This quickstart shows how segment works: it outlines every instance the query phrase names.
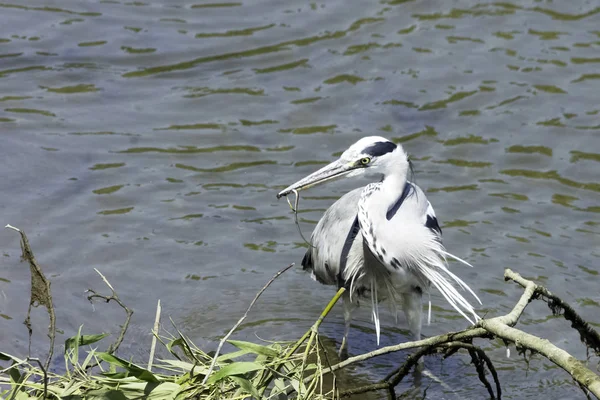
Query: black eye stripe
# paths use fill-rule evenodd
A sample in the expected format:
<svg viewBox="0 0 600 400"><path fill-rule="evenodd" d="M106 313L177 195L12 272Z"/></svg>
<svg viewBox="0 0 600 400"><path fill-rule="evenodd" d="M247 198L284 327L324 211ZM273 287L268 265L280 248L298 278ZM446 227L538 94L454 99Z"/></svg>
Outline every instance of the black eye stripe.
<svg viewBox="0 0 600 400"><path fill-rule="evenodd" d="M395 150L397 146L393 143L388 141L386 142L378 142L366 148L363 153L371 156L372 157L378 157Z"/></svg>

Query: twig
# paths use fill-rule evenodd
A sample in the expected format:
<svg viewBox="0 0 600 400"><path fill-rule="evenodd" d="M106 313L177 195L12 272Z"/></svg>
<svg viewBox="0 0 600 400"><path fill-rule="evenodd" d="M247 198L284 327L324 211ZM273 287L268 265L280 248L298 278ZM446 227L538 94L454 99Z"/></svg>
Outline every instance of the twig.
<svg viewBox="0 0 600 400"><path fill-rule="evenodd" d="M450 342L435 346L423 347L408 357L402 365L390 373L383 379L376 383L346 390L340 393L340 397L348 397L352 395L387 389L389 391L394 391L395 388L419 361L422 357L446 350L445 358L450 354L461 348L467 349L471 353L475 353L475 358L471 355L479 375L480 379L487 389L491 399L500 399L501 395L500 383L496 372L491 361L480 348L468 343L458 342ZM481 362L485 362L493 377L495 382L498 395L494 393L483 372Z"/></svg>
<svg viewBox="0 0 600 400"><path fill-rule="evenodd" d="M479 378L486 387L492 399L501 399L502 391L501 386L497 372L491 360L481 348L469 343L455 342L444 345L450 349L458 349L463 348L468 350L475 364L476 361L471 353L476 353L477 360L480 364L475 365L479 375ZM483 364L481 362L485 363L494 380L496 388L496 393L495 395L484 374Z"/></svg>
<svg viewBox="0 0 600 400"><path fill-rule="evenodd" d="M506 325L499 324L498 321L488 320L483 320L479 323L484 329L498 337L508 340L516 344L520 347L524 347L528 349L533 350L541 354L573 376L575 380L593 393L596 397L600 398L600 377L587 368L584 364L565 351L556 346L546 339L543 339Z"/></svg>
<svg viewBox="0 0 600 400"><path fill-rule="evenodd" d="M202 384L205 385L209 377L214 369L221 349L224 344L234 331L240 326L243 321L247 318L248 314L258 299L266 289L270 286L272 282L276 279L282 274L291 268L296 264L293 263L288 266L277 272L255 296L244 314L238 321L221 340L214 355L210 366L203 380Z"/></svg>
<svg viewBox="0 0 600 400"><path fill-rule="evenodd" d="M396 345L384 347L371 352L352 357L333 366L324 370L323 374L340 369L352 364L370 359L382 355L418 347L435 346L444 343L455 341L461 341L470 340L474 338L489 337L490 333L479 324L478 325L461 331L448 333L431 337L417 341L407 342ZM525 288L524 292L511 312L505 315L481 321L493 321L505 325L514 326L533 296L535 291L535 284L529 281Z"/></svg>
<svg viewBox="0 0 600 400"><path fill-rule="evenodd" d="M496 396L490 384L485 375L485 368L484 364L485 362L482 356L486 354L479 348L473 348L469 347L467 349L477 372L480 380L486 388L490 396L490 400L495 400ZM496 386L499 388L499 385Z"/></svg>
<svg viewBox="0 0 600 400"><path fill-rule="evenodd" d="M547 296L550 292L507 268L505 272L505 280L513 280L523 286L525 290L511 312L503 316L482 320L475 326L462 331L435 336L427 339L385 347L368 353L353 357L323 370L323 374L343 368L349 365L381 355L417 347L426 347L446 346L450 342L462 342L471 340L478 337L497 337L516 344L519 347L526 348L541 354L570 374L576 382L600 399L600 377L586 367L584 363L574 358L570 354L554 345L548 341L513 328L531 300L537 298L540 294ZM489 358L483 357L495 380L498 397L501 395L497 374ZM565 308L566 303L561 300L561 307ZM467 348L468 344L464 343L460 346ZM310 375L305 380L311 379Z"/></svg>
<svg viewBox="0 0 600 400"><path fill-rule="evenodd" d="M438 351L436 347L431 346L425 347L418 350L413 354L409 356L403 364L397 369L386 376L383 381L387 381L388 385L391 387L396 387L402 380L418 362L420 358L426 355L434 353Z"/></svg>
<svg viewBox="0 0 600 400"><path fill-rule="evenodd" d="M336 294L330 301L321 314L317 320L313 325L309 331L310 333L303 357L302 364L301 375L305 374L304 373L304 369L313 341L318 341L318 332L319 328L323 321L339 300L344 293L346 288L339 288ZM288 352L288 356L291 356L299 346L299 343L295 343L297 344L292 348L292 351ZM301 397L301 393L299 391L297 396ZM318 347L317 350L318 353Z"/></svg>
<svg viewBox="0 0 600 400"><path fill-rule="evenodd" d="M317 320L293 346L288 351L281 361L273 367L272 371L277 373L279 369L299 348L309 337L308 349L318 332L318 329L323 321L333 308L345 291L345 288L341 287L321 313ZM262 389L258 392L262 395L269 385L271 380L273 379L273 374L270 375L266 374L261 377L259 385L258 386ZM329 372L333 372L335 366L332 366L323 371L321 375L324 375ZM315 374L313 374L303 380L303 382L309 382L313 379ZM306 359L304 358L303 363L303 368Z"/></svg>
<svg viewBox="0 0 600 400"><path fill-rule="evenodd" d="M485 337L489 335L485 329L481 328L470 328L462 331L444 334L417 341L407 342L396 345L384 347L370 352L349 358L346 360L334 365L330 368L323 370L323 373L327 373L338 370L352 364L370 359L382 355L409 349L421 347L430 347L453 341L458 341L470 339L477 337Z"/></svg>
<svg viewBox="0 0 600 400"><path fill-rule="evenodd" d="M47 371L44 367L41 362L38 358L33 358L29 357L28 356L27 361L32 361L36 362L39 366L43 373L43 397L41 398L46 399L47 397L47 388L48 382Z"/></svg>
<svg viewBox="0 0 600 400"><path fill-rule="evenodd" d="M319 336L317 339L322 352L323 352L325 358L326 364L329 368L332 365L329 359L327 350L321 340ZM337 377L334 372L332 374L335 380Z"/></svg>
<svg viewBox="0 0 600 400"><path fill-rule="evenodd" d="M48 336L50 340L48 355L44 365L44 370L48 370L53 355L56 331L56 319L50 287L50 281L46 278L36 260L25 232L9 224L4 227L10 229L17 231L20 235L21 239L22 259L29 262L31 274L31 293L27 316L24 322L28 330L29 336L29 355L31 352L31 340L33 331L31 325L31 309L40 305L45 306L49 316L49 321Z"/></svg>
<svg viewBox="0 0 600 400"><path fill-rule="evenodd" d="M375 391L382 390L389 390L390 386L388 382L380 382L372 384L363 386L346 390L339 393L341 398L353 396L359 394Z"/></svg>
<svg viewBox="0 0 600 400"><path fill-rule="evenodd" d="M345 288L340 288L334 297L330 300L328 304L322 312L316 322L311 327L294 345L288 352L284 359L285 360L289 358L304 342L308 338L312 335L313 332L317 331L325 317L326 317L342 295L345 291Z"/></svg>
<svg viewBox="0 0 600 400"><path fill-rule="evenodd" d="M148 364L147 370L151 371L154 357L158 333L160 324L161 308L161 303L159 298L157 305L155 320L153 330L152 332L153 334L150 352Z"/></svg>
<svg viewBox="0 0 600 400"><path fill-rule="evenodd" d="M563 318L572 323L572 327L579 332L582 342L595 351L596 355L600 356L600 334L589 325L572 307L557 296L553 294L546 288L539 285L535 285L535 289L536 297L541 299L546 302L548 306L555 316L560 314L560 309L564 310ZM505 273L505 279L511 280L524 287L531 282L509 269Z"/></svg>
<svg viewBox="0 0 600 400"><path fill-rule="evenodd" d="M326 365L331 368L331 363L328 356L328 353L320 337L317 337L317 342L320 348L320 350L323 354L325 359ZM332 387L335 391L336 380L337 382L337 377L335 373L332 373ZM321 378L321 392L322 394L323 379L322 375ZM318 351L317 349L317 353L318 355Z"/></svg>
<svg viewBox="0 0 600 400"><path fill-rule="evenodd" d="M103 300L108 304L111 300L116 302L126 313L126 319L122 327L119 335L114 343L109 346L106 353L112 354L117 351L119 347L123 340L130 323L133 314L133 310L129 309L121 300L113 287L110 283L100 271L95 268L93 269L98 273L105 283L110 289L112 293L110 296L101 295L92 289L89 289L85 292L92 293L87 297L89 302L93 303L92 300L98 298ZM96 365L91 365L87 367L90 368Z"/></svg>
<svg viewBox="0 0 600 400"><path fill-rule="evenodd" d="M314 248L316 247L306 239L302 232L298 219L298 212L299 198L300 198L298 190L292 190L292 193L296 194L295 195L295 203L293 207L288 197L286 195L286 200L294 215L294 221L297 228L298 232L305 243L310 247Z"/></svg>

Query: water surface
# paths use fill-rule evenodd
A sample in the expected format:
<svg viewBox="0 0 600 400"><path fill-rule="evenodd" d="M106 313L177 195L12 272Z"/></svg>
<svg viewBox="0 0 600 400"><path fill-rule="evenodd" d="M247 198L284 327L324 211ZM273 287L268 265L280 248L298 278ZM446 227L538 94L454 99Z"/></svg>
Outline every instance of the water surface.
<svg viewBox="0 0 600 400"><path fill-rule="evenodd" d="M286 203L275 199L277 191L331 160L353 142L364 135L383 135L403 144L415 162L418 183L426 191L440 218L448 250L476 265L472 270L453 264L457 273L479 293L484 303L480 313L491 316L508 312L520 294L519 288L503 282L503 268L510 267L542 283L574 305L594 326L600 326L598 285L600 186L599 96L600 8L589 2L372 1L364 2L234 1L73 2L58 0L51 3L0 2L0 123L3 178L0 182L2 221L23 228L52 284L61 342L84 324L86 333L116 332L123 315L117 307L98 305L94 308L84 299L86 287L103 288L94 268L104 273L136 313L122 353L145 359L157 299L182 330L207 349L236 322L258 289L279 269L302 258L304 247ZM281 277L262 297L239 338L294 338L308 328L332 294L297 269ZM27 343L23 320L28 305L29 270L19 260L18 238L12 230L0 233L4 257L0 271L1 346L26 355ZM486 345L500 369L506 398L563 398L581 395L564 373L536 358L527 367L520 357L505 358L502 345ZM586 357L577 337L562 320L550 318L544 305L532 305L522 319L524 329L540 334L577 356ZM480 397L483 389L467 360L457 359L440 370L438 359L430 362L455 392L433 386L439 398ZM340 182L308 192L302 202L301 227L307 236L325 208L359 182ZM359 312L351 334L351 353L357 354L377 347L368 311ZM465 323L434 293L434 319L425 336L465 327ZM390 313L384 316L382 346L408 339L401 315L397 328ZM45 350L45 317L40 309L33 320L38 330L32 351ZM341 311L326 322L323 333L339 343L342 327ZM398 357L387 357L355 374L381 375Z"/></svg>

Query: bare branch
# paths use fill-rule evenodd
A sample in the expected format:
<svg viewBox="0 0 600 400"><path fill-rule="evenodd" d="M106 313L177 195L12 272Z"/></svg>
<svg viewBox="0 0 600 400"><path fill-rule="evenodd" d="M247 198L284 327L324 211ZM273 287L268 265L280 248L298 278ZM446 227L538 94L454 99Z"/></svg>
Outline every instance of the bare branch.
<svg viewBox="0 0 600 400"><path fill-rule="evenodd" d="M472 348L468 348L469 355L471 356L472 362L478 374L479 379L483 383L487 390L490 396L490 399L495 400L496 396L490 384L485 375L485 362L481 356L482 354L485 355L485 354L481 349L477 348L478 349Z"/></svg>
<svg viewBox="0 0 600 400"><path fill-rule="evenodd" d="M540 298L547 303L554 315L559 315L562 308L563 312L563 317L568 321L572 323L572 327L577 330L580 334L581 339L584 344L595 351L596 355L600 357L600 334L589 325L572 307L557 296L553 294L546 288L539 285L535 285L536 298ZM507 269L505 272L505 279L513 281L524 287L530 282L519 274Z"/></svg>
<svg viewBox="0 0 600 400"><path fill-rule="evenodd" d="M559 348L546 339L540 338L509 326L503 325L493 320L483 320L478 324L496 336L515 343L519 347L524 347L528 349L533 350L541 354L573 376L576 381L591 391L596 397L600 398L600 377L587 368L585 364L575 358L565 351Z"/></svg>
<svg viewBox="0 0 600 400"><path fill-rule="evenodd" d="M46 369L38 358L33 358L29 357L28 356L27 361L32 361L37 363L42 371L43 375L43 395L42 399L46 399L47 398L48 386L48 380L47 371Z"/></svg>
<svg viewBox="0 0 600 400"><path fill-rule="evenodd" d="M423 356L437 352L437 347L432 346L421 348L411 355L407 357L406 361L399 367L387 375L384 379L392 387L396 387L410 371L418 362Z"/></svg>
<svg viewBox="0 0 600 400"><path fill-rule="evenodd" d="M341 398L353 396L359 394L376 391L380 390L384 390L389 391L391 385L387 382L379 382L372 384L363 386L351 389L346 390L341 392L340 395Z"/></svg>
<svg viewBox="0 0 600 400"><path fill-rule="evenodd" d="M112 354L117 351L119 347L123 340L128 328L133 314L133 310L129 309L121 300L113 287L105 277L104 275L94 268L94 269L100 276L106 284L111 290L112 294L109 296L101 295L92 289L88 289L87 292L91 293L88 297L88 299L92 304L94 299L101 299L108 303L112 300L116 302L126 313L126 319L123 325L122 325L120 333L115 342L109 346L106 353ZM89 365L90 368L96 365Z"/></svg>
<svg viewBox="0 0 600 400"><path fill-rule="evenodd" d="M565 318L572 322L574 326L580 333L585 344L595 349L600 345L600 336L565 302L550 293L547 289L519 276L508 268L505 272L505 279L515 281L525 289L519 300L510 313L503 316L480 320L477 325L465 330L436 336L426 339L386 347L364 354L353 357L323 370L323 374L338 370L352 364L385 354L413 348L423 348L408 359L402 366L393 373L394 379L390 383L399 382L423 355L433 352L439 347L461 347L469 350L479 373L480 378L493 397L493 392L483 372L483 362L488 367L494 379L498 398L502 395L498 376L491 361L482 350L469 343L473 338L500 338L507 342L515 343L516 347L534 351L544 356L570 374L580 386L600 398L600 377L589 369L580 361L547 340L543 339L513 328L522 314L529 302L540 297L548 299L543 301L548 302L550 307L559 307L565 310ZM380 386L369 385L358 389L364 392L370 390L379 390ZM386 379L393 379L390 374Z"/></svg>
<svg viewBox="0 0 600 400"><path fill-rule="evenodd" d="M160 324L161 308L161 303L159 298L157 305L155 320L154 325L152 332L153 334L150 352L148 364L147 370L151 371L154 357L157 340L158 333Z"/></svg>
<svg viewBox="0 0 600 400"><path fill-rule="evenodd" d="M322 371L326 373L340 369L352 364L382 355L418 347L424 347L433 346L454 341L461 341L470 340L474 338L491 337L490 333L479 325L457 332L452 332L417 341L407 342L396 345L384 347L376 350L350 358ZM533 296L535 291L535 284L531 281L525 288L524 292L511 312L508 314L486 320L487 321L495 321L498 323L510 326L514 326Z"/></svg>

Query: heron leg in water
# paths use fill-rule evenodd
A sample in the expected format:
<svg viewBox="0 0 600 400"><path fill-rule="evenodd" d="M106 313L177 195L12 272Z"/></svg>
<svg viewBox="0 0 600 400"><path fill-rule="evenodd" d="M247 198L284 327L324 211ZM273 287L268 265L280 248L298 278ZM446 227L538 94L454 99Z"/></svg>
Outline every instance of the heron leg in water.
<svg viewBox="0 0 600 400"><path fill-rule="evenodd" d="M343 295L342 299L343 303L344 311L344 320L345 326L344 333L341 345L339 351L339 356L342 361L348 359L348 335L350 327L352 316L352 312L359 306L351 301L349 292L347 290Z"/></svg>
<svg viewBox="0 0 600 400"><path fill-rule="evenodd" d="M416 288L410 292L401 294L403 304L402 304L409 328L413 336L413 340L417 341L421 339L422 305L422 292L420 288ZM424 367L424 360L422 357L418 362L413 371L414 386L419 387L421 384L421 380Z"/></svg>
<svg viewBox="0 0 600 400"><path fill-rule="evenodd" d="M421 328L422 306L422 292L419 287L407 293L401 293L402 301L402 306L411 332L413 336L413 340L421 340Z"/></svg>

